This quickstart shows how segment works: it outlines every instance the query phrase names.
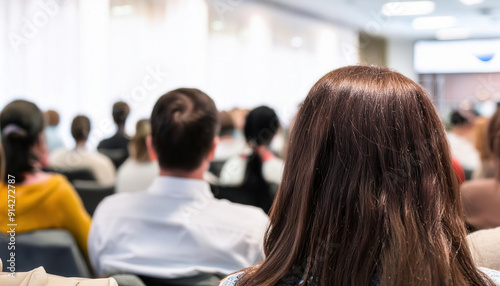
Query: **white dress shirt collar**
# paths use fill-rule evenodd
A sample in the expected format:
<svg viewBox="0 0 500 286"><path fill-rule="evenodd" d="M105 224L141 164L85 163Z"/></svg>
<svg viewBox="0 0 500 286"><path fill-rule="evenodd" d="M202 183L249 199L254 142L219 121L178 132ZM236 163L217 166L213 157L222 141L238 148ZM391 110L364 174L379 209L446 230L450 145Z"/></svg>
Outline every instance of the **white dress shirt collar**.
<svg viewBox="0 0 500 286"><path fill-rule="evenodd" d="M149 188L147 192L153 194L157 194L164 195L177 198L190 198L195 199L201 196L205 198L214 198L209 185L206 181L195 179L191 179L176 177L162 176L158 176L153 182Z"/></svg>

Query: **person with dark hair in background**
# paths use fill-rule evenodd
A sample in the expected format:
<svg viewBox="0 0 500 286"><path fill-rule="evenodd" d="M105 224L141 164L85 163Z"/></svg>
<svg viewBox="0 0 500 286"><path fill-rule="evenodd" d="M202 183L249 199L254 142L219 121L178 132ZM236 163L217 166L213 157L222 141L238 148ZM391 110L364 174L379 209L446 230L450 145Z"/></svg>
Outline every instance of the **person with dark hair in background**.
<svg viewBox="0 0 500 286"><path fill-rule="evenodd" d="M208 183L202 179L213 157L218 141L217 135L219 131L218 114L215 104L209 96L197 89L182 88L171 91L159 98L153 109L151 117L151 135L147 140L148 151L153 158L157 158L160 166L160 175L145 192L117 194L106 198L98 207L94 215L89 238L89 249L91 263L100 276L111 271L117 271L138 274L147 285L161 285L151 281L198 276L204 274L223 275L228 274L242 267L248 267L261 260L263 233L268 223L268 217L263 211L255 207L236 204L228 201L215 199ZM192 281L183 285L198 285ZM162 285L171 285L165 281ZM220 278L214 277L218 283Z"/></svg>
<svg viewBox="0 0 500 286"><path fill-rule="evenodd" d="M45 135L49 152L51 153L58 149L64 148L65 147L64 143L60 137L58 132L58 128L60 117L58 113L54 110L47 110L44 115L47 123L45 130Z"/></svg>
<svg viewBox="0 0 500 286"><path fill-rule="evenodd" d="M245 147L245 142L240 139L235 137L236 132L236 128L235 123L230 113L226 111L219 112L220 124L221 125L219 135L220 141L216 149L215 154L214 161L223 161L227 160L232 157L240 154L244 151Z"/></svg>
<svg viewBox="0 0 500 286"><path fill-rule="evenodd" d="M126 120L130 112L130 108L128 104L122 101L114 103L112 110L112 115L113 119L117 126L117 132L111 137L107 139L101 141L97 147L98 151L104 154L110 158L113 162L116 168L119 168L122 163L129 157L129 153L128 146L129 148L130 139L128 135L126 134L125 129Z"/></svg>
<svg viewBox="0 0 500 286"><path fill-rule="evenodd" d="M453 157L460 163L465 171L470 174L480 166L480 160L479 155L474 146L475 134L474 125L475 127L475 115L471 112L460 110L454 110L449 117L449 123L452 129L447 134L448 139Z"/></svg>
<svg viewBox="0 0 500 286"><path fill-rule="evenodd" d="M104 155L97 152L88 152L86 145L91 129L90 119L86 116L80 115L74 118L71 125L71 133L75 141L75 148L70 150L66 149L61 149L53 153L50 157L49 166L57 168L62 168L77 169L82 168L89 169L93 174L97 182L102 185L107 186L111 185L115 183L115 169L111 160Z"/></svg>
<svg viewBox="0 0 500 286"><path fill-rule="evenodd" d="M363 66L353 66L337 69L327 74L312 87L297 116L290 137L290 145L286 156L283 180L271 211L271 222L265 237L264 249L266 257L263 262L232 275L221 282L221 286L280 285L379 285L390 286L413 285L494 285L500 282L500 272L476 268L468 248L457 175L454 170L444 128L430 99L419 85L402 75L386 68Z"/></svg>
<svg viewBox="0 0 500 286"><path fill-rule="evenodd" d="M46 173L41 170L47 163L48 152L44 134L44 121L43 114L35 104L22 100L17 100L8 104L0 113L0 131L2 135L2 144L4 152L3 162L4 170L0 185L0 212L3 221L7 214L9 189L15 189L16 204L15 211L16 234L40 229L55 228L67 229L74 237L83 253L87 255L87 237L90 226L90 217L86 211L79 196L63 175ZM0 230L5 233L9 228L6 223L1 223Z"/></svg>
<svg viewBox="0 0 500 286"><path fill-rule="evenodd" d="M132 139L130 144L129 151L131 155L120 167L117 174L116 193L145 191L159 174L159 168L157 160L151 160L151 157L147 149L146 141L147 137L151 135L151 125L149 119L142 119L137 122L136 127L136 133Z"/></svg>
<svg viewBox="0 0 500 286"><path fill-rule="evenodd" d="M275 156L270 149L269 146L280 127L279 119L273 109L265 106L261 106L254 109L248 113L244 127L244 135L252 153L248 155L241 155L235 156L228 160L222 169L220 179L220 184L230 186L242 186L243 191L253 193L255 198L253 205L259 206L266 212L270 210L274 195L270 187L270 183L280 185L283 168L283 161Z"/></svg>

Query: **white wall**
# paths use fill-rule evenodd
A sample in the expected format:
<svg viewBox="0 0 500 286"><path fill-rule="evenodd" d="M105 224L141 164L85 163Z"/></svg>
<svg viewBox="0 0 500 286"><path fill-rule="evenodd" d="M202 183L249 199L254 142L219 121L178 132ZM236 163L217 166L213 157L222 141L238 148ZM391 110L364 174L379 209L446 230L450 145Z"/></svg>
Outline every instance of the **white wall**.
<svg viewBox="0 0 500 286"><path fill-rule="evenodd" d="M413 57L414 43L412 40L392 39L388 39L387 42L387 55L386 55L388 67L397 71L403 74L413 80L418 82L418 77L413 68Z"/></svg>
<svg viewBox="0 0 500 286"><path fill-rule="evenodd" d="M111 119L111 105L117 100L124 100L131 105L131 115L127 125L128 133L133 134L136 120L148 117L157 98L169 90L183 86L200 88L210 95L221 110L235 107L250 108L263 104L273 106L285 122L291 119L299 103L304 99L312 85L325 73L335 68L358 62L344 46L357 46L357 35L355 31L280 10L264 4L241 1L228 1L236 6L213 12L213 0L199 0L132 1L130 5L114 6L112 0L18 0L0 2L0 34L7 35L7 41L0 41L0 108L13 99L24 98L35 102L43 109L53 108L61 113L61 131L68 143L72 143L69 133L71 119L78 114L86 114L92 120L91 148L102 138L115 132ZM291 41L298 36L302 41Z"/></svg>

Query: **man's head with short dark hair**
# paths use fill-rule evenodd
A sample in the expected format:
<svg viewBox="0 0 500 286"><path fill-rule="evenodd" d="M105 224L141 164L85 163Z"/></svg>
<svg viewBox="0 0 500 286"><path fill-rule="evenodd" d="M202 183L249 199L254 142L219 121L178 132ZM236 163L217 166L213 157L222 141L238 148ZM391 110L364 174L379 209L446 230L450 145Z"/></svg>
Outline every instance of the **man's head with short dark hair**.
<svg viewBox="0 0 500 286"><path fill-rule="evenodd" d="M112 114L114 122L119 126L124 126L127 118L130 112L130 108L128 104L122 101L117 101L119 102L114 103L112 110Z"/></svg>
<svg viewBox="0 0 500 286"><path fill-rule="evenodd" d="M160 97L153 109L151 117L152 139L152 145L156 153L160 167L165 170L179 170L188 172L193 171L200 167L203 162L214 148L214 140L219 130L218 112L212 99L205 93L197 89L186 88L182 88L171 91Z"/></svg>
<svg viewBox="0 0 500 286"><path fill-rule="evenodd" d="M87 141L89 135L91 130L91 125L90 121L88 117L83 115L77 115L73 120L71 126L71 133L76 142L82 142Z"/></svg>

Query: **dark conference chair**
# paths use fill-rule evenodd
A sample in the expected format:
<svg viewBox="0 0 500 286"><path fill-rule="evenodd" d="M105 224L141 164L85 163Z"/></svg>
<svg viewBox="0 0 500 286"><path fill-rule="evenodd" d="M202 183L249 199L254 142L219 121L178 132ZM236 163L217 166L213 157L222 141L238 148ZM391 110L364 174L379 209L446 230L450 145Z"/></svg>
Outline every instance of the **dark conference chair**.
<svg viewBox="0 0 500 286"><path fill-rule="evenodd" d="M211 161L209 168L209 172L210 172L217 177L220 178L220 176L223 166L226 162L227 161L213 161L212 163Z"/></svg>
<svg viewBox="0 0 500 286"><path fill-rule="evenodd" d="M264 196L260 197L256 194L255 190L252 185L232 186L210 185L212 192L216 198L221 199L226 199L232 202L242 204L255 206L260 208L264 210L264 212L268 213L273 201L279 185L273 184L269 184L269 194Z"/></svg>
<svg viewBox="0 0 500 286"><path fill-rule="evenodd" d="M98 148L98 152L108 157L113 163L116 169L117 169L125 162L128 157L128 155L124 150L118 149L114 149Z"/></svg>
<svg viewBox="0 0 500 286"><path fill-rule="evenodd" d="M143 276L137 276L148 286L217 286L224 276L220 276L213 274L202 274L192 277L172 279L156 278L149 277Z"/></svg>
<svg viewBox="0 0 500 286"><path fill-rule="evenodd" d="M102 186L94 182L82 181L75 181L74 186L77 192L81 198L86 209L88 213L92 216L96 209L99 203L106 197L110 195L114 194L115 190L114 186Z"/></svg>
<svg viewBox="0 0 500 286"><path fill-rule="evenodd" d="M67 277L79 277L90 278L90 273L89 268L73 237L68 231L60 229L48 229L44 230L38 230L26 233L17 233L15 237L15 256L16 272L25 272L30 271L42 265L47 273ZM3 262L5 272L9 265L10 251L7 247L11 236L0 233L0 257Z"/></svg>
<svg viewBox="0 0 500 286"><path fill-rule="evenodd" d="M49 172L61 174L65 176L73 185L75 181L96 181L95 177L93 173L90 169L84 168L55 168L51 167L49 168L45 168L44 171Z"/></svg>

